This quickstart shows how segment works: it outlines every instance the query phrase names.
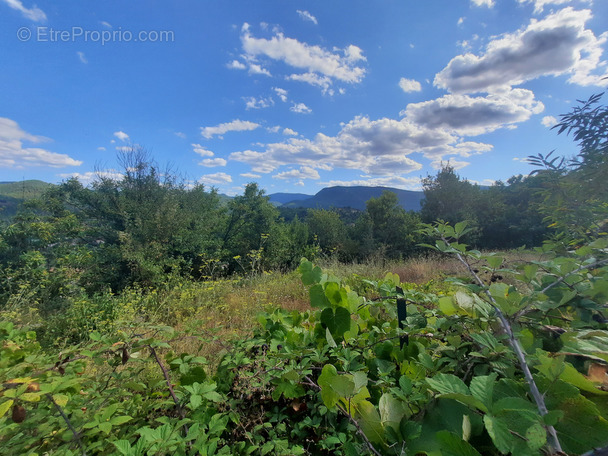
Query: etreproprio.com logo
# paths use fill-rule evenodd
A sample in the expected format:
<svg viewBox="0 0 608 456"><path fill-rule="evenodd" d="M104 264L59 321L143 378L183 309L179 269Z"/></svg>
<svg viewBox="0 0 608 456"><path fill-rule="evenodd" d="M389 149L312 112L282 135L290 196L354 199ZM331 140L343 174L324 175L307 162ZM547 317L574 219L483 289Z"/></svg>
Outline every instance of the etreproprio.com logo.
<svg viewBox="0 0 608 456"><path fill-rule="evenodd" d="M135 32L119 28L115 30L89 30L82 27L75 26L68 29L55 29L51 27L41 26L33 28L33 30L27 27L20 27L17 31L17 38L21 41L25 42L29 41L59 43L78 42L98 43L102 45L109 43L150 42L174 42L175 38L174 32L169 30L142 30Z"/></svg>

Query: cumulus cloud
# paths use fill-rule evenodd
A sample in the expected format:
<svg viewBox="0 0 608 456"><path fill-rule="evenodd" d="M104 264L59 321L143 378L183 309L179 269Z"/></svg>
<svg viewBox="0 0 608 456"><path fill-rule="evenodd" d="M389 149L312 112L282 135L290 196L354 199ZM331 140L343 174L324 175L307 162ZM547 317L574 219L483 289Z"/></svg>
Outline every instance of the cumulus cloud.
<svg viewBox="0 0 608 456"><path fill-rule="evenodd" d="M227 162L225 159L221 158L206 158L208 159L204 159L198 163L199 165L207 167L215 167L226 166Z"/></svg>
<svg viewBox="0 0 608 456"><path fill-rule="evenodd" d="M246 105L246 110L255 109L261 109L270 107L274 105L274 100L270 97L265 98L263 97L258 98L252 97L242 97Z"/></svg>
<svg viewBox="0 0 608 456"><path fill-rule="evenodd" d="M262 177L261 175L252 173L243 173L239 176L251 179L258 179Z"/></svg>
<svg viewBox="0 0 608 456"><path fill-rule="evenodd" d="M544 111L544 105L535 99L533 92L525 89L513 89L502 93L492 94L485 97L474 97L457 94L450 94L430 101L409 104L401 114L406 116L411 121L419 125L423 125L430 129L441 128L462 135L471 136L491 132L501 128L528 120L531 116Z"/></svg>
<svg viewBox="0 0 608 456"><path fill-rule="evenodd" d="M129 135L122 131L118 131L113 133L114 136L124 142L128 140L129 140Z"/></svg>
<svg viewBox="0 0 608 456"><path fill-rule="evenodd" d="M295 103L290 107L290 111L297 113L303 114L307 114L312 113L312 109L307 106L306 104L302 103Z"/></svg>
<svg viewBox="0 0 608 456"><path fill-rule="evenodd" d="M231 69L235 69L244 70L248 67L245 64L237 60L233 60L226 65L226 66Z"/></svg>
<svg viewBox="0 0 608 456"><path fill-rule="evenodd" d="M308 179L317 180L321 178L317 170L311 167L307 166L303 166L298 169L293 169L288 171L282 172L272 176L273 178L287 180L295 179L298 180Z"/></svg>
<svg viewBox="0 0 608 456"><path fill-rule="evenodd" d="M284 128L282 134L288 136L297 136L298 134L299 133L290 128Z"/></svg>
<svg viewBox="0 0 608 456"><path fill-rule="evenodd" d="M282 102L287 102L288 100L288 96L287 98L288 91L284 89L276 87L273 88L273 89Z"/></svg>
<svg viewBox="0 0 608 456"><path fill-rule="evenodd" d="M560 5L572 2L569 0L516 0L521 4L530 4L530 3L534 5L534 13L542 13L544 9L545 5Z"/></svg>
<svg viewBox="0 0 608 456"><path fill-rule="evenodd" d="M201 132L202 136L208 139L212 138L213 136L217 135L221 138L225 133L233 131L249 131L257 129L261 125L250 121L244 121L237 119L227 123L223 123L216 126L208 127L201 127Z"/></svg>
<svg viewBox="0 0 608 456"><path fill-rule="evenodd" d="M454 93L490 92L501 88L517 85L540 76L570 74L569 82L584 85L607 85L608 81L601 81L602 75L595 75L591 73L601 66L600 58L603 51L602 46L608 37L607 32L597 38L592 31L585 28L585 24L591 17L591 10L576 11L569 6L541 20L533 19L527 27L511 34L507 34L490 42L481 56L469 53L453 58L443 70L436 75L434 82L436 86Z"/></svg>
<svg viewBox="0 0 608 456"><path fill-rule="evenodd" d="M204 184L213 186L214 185L220 185L232 182L232 177L228 174L221 172L216 173L204 175L199 178L199 182Z"/></svg>
<svg viewBox="0 0 608 456"><path fill-rule="evenodd" d="M347 181L339 180L333 180L325 182L319 182L318 184L325 187L338 186L369 186L378 187L376 186L397 188L407 190L421 190L422 187L420 179L415 177L407 178L399 176L394 176L373 178L364 176L364 178Z"/></svg>
<svg viewBox="0 0 608 456"><path fill-rule="evenodd" d="M39 143L49 140L45 137L33 135L22 130L16 121L7 118L0 117L0 167L13 168L24 168L34 166L64 167L69 166L80 166L83 162L72 158L65 154L54 153L44 149L35 147L24 147L23 143Z"/></svg>
<svg viewBox="0 0 608 456"><path fill-rule="evenodd" d="M411 79L401 78L399 82L399 86L403 91L407 93L414 92L419 92L422 90L421 85L418 81Z"/></svg>
<svg viewBox="0 0 608 456"><path fill-rule="evenodd" d="M541 121L542 125L548 128L550 128L556 125L558 122L557 118L556 118L553 116L544 116Z"/></svg>
<svg viewBox="0 0 608 456"><path fill-rule="evenodd" d="M459 147L459 138L442 129L434 130L419 126L406 119L400 120L385 118L374 120L360 116L343 125L337 136L329 136L319 133L312 139L291 138L283 142L266 144L263 151L248 150L231 153L230 159L250 164L255 173L269 173L282 166L293 165L307 166L311 168L329 170L336 168L357 169L369 174L378 175L386 175L403 174L421 169L422 165L408 156L416 152L421 153L433 160L446 155L456 155L481 153L492 147L481 143L469 143Z"/></svg>
<svg viewBox="0 0 608 456"><path fill-rule="evenodd" d="M492 8L494 5L494 0L471 0L471 1L474 5L479 7L484 6L490 8Z"/></svg>
<svg viewBox="0 0 608 456"><path fill-rule="evenodd" d="M311 22L318 26L318 22L316 18L312 14L305 10L297 10L298 15L303 19L303 20Z"/></svg>
<svg viewBox="0 0 608 456"><path fill-rule="evenodd" d="M97 180L104 179L109 179L117 181L122 179L124 176L123 174L117 171L113 170L108 170L104 171L99 171L79 173L66 173L58 174L57 176L63 179L75 178L85 186Z"/></svg>
<svg viewBox="0 0 608 456"><path fill-rule="evenodd" d="M190 145L193 147L193 151L203 157L210 157L215 156L213 152L208 150L202 146L202 145L194 143Z"/></svg>
<svg viewBox="0 0 608 456"><path fill-rule="evenodd" d="M31 8L26 8L20 0L0 0L6 4L10 7L22 13L24 17L35 22L41 22L46 20L47 18L46 14L42 10L35 6Z"/></svg>
<svg viewBox="0 0 608 456"><path fill-rule="evenodd" d="M291 38L286 37L280 32L276 32L270 39L254 37L251 33L249 24L245 23L241 31L241 40L246 59L250 62L250 72L253 65L260 65L256 62L260 57L282 62L293 68L304 70L302 75L291 75L289 79L298 80L323 87L336 81L347 83L360 83L365 75L365 69L359 63L366 60L361 49L355 45L350 45L343 49L328 50L316 45L310 45Z"/></svg>

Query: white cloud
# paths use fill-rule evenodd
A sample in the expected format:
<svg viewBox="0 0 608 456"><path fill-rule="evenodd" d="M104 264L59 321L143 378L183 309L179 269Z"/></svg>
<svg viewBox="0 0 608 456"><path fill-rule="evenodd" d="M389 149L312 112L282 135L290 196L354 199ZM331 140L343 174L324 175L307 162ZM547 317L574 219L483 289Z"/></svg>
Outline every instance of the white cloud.
<svg viewBox="0 0 608 456"><path fill-rule="evenodd" d="M304 20L307 21L309 21L315 24L316 25L318 25L318 21L317 20L312 14L307 11L303 10L297 10L298 15Z"/></svg>
<svg viewBox="0 0 608 456"><path fill-rule="evenodd" d="M0 167L13 168L24 168L34 166L46 166L55 167L78 166L84 162L72 158L65 154L56 153L40 148L24 147L22 142L37 143L48 141L47 138L30 134L24 131L19 127L18 123L8 118L0 117Z"/></svg>
<svg viewBox="0 0 608 456"><path fill-rule="evenodd" d="M106 148L101 146L97 148L97 150L102 151L106 151Z"/></svg>
<svg viewBox="0 0 608 456"><path fill-rule="evenodd" d="M479 7L484 6L490 8L492 8L494 5L494 0L471 0L471 1L474 5Z"/></svg>
<svg viewBox="0 0 608 456"><path fill-rule="evenodd" d="M298 134L298 132L290 128L284 128L282 134L288 136L297 136Z"/></svg>
<svg viewBox="0 0 608 456"><path fill-rule="evenodd" d="M533 92L525 89L512 89L512 90L483 97L473 97L457 94L451 94L429 101L409 104L401 113L414 123L430 129L442 129L462 135L472 136L490 132L501 128L528 120L534 114L538 114L544 110L544 105L535 99Z"/></svg>
<svg viewBox="0 0 608 456"><path fill-rule="evenodd" d="M113 133L114 136L124 142L128 140L129 140L129 135L122 131L118 131Z"/></svg>
<svg viewBox="0 0 608 456"><path fill-rule="evenodd" d="M133 151L135 146L117 146L115 149L119 152L128 153Z"/></svg>
<svg viewBox="0 0 608 456"><path fill-rule="evenodd" d="M222 137L222 135L228 132L235 131L249 131L257 129L261 125L250 121L242 121L237 119L227 123L223 123L216 126L210 127L201 127L201 132L202 136L208 139L213 137L215 135Z"/></svg>
<svg viewBox="0 0 608 456"><path fill-rule="evenodd" d="M41 22L46 20L47 18L46 14L40 9L35 6L31 8L26 8L20 0L1 0L10 7L22 13L24 17L35 22Z"/></svg>
<svg viewBox="0 0 608 456"><path fill-rule="evenodd" d="M86 64L88 63L88 61L84 53L79 51L77 53L78 57L81 62L81 63Z"/></svg>
<svg viewBox="0 0 608 456"><path fill-rule="evenodd" d="M221 172L217 173L204 175L199 178L199 182L200 182L206 185L219 185L228 183L232 182L232 177L226 173Z"/></svg>
<svg viewBox="0 0 608 456"><path fill-rule="evenodd" d="M112 25L106 21L100 21L100 24L105 27L111 29L112 29Z"/></svg>
<svg viewBox="0 0 608 456"><path fill-rule="evenodd" d="M124 176L123 174L117 171L111 170L105 171L99 171L80 173L66 173L58 174L57 176L63 179L75 178L79 181L85 186L91 183L96 180L102 179L121 180Z"/></svg>
<svg viewBox="0 0 608 456"><path fill-rule="evenodd" d="M273 89L282 102L287 102L288 100L288 96L287 98L288 91L284 89L276 87L273 88Z"/></svg>
<svg viewBox="0 0 608 456"><path fill-rule="evenodd" d="M290 107L290 111L297 113L306 114L312 113L312 109L311 109L303 103L294 103L292 107Z"/></svg>
<svg viewBox="0 0 608 456"><path fill-rule="evenodd" d="M434 82L436 86L454 92L488 92L522 83L541 76L570 74L569 82L581 85L607 85L608 81L601 81L602 75L593 75L593 71L602 66L600 58L603 51L602 46L608 38L608 32L596 37L592 31L585 28L585 23L592 17L589 10L576 11L569 7L548 16L541 20L532 19L527 27L511 34L507 34L490 42L482 55L466 54L453 58L445 68L436 75Z"/></svg>
<svg viewBox="0 0 608 456"><path fill-rule="evenodd" d="M203 157L210 157L215 156L213 152L206 149L202 146L199 144L194 143L190 145L193 147L193 151Z"/></svg>
<svg viewBox="0 0 608 456"><path fill-rule="evenodd" d="M347 181L337 180L333 180L325 182L319 182L318 184L325 187L336 186L370 186L377 187L375 186L398 188L408 190L421 190L422 188L420 178L407 178L399 176L392 176L388 177L360 179Z"/></svg>
<svg viewBox="0 0 608 456"><path fill-rule="evenodd" d="M280 125L275 125L277 126L270 127L266 127L266 130L270 133L278 133L281 128Z"/></svg>
<svg viewBox="0 0 608 456"><path fill-rule="evenodd" d="M557 118L556 118L553 116L547 116L543 117L541 122L544 127L550 128L556 125L558 122Z"/></svg>
<svg viewBox="0 0 608 456"><path fill-rule="evenodd" d="M402 78L401 78L399 82L399 86L403 91L407 93L412 92L419 92L422 90L421 85L418 81L410 79Z"/></svg>
<svg viewBox="0 0 608 456"><path fill-rule="evenodd" d="M204 159L200 162L198 164L202 166L209 167L217 167L226 166L227 162L225 159L221 158L207 158L209 159Z"/></svg>
<svg viewBox="0 0 608 456"><path fill-rule="evenodd" d="M252 62L261 57L283 62L291 67L305 70L305 74L309 73L318 76L314 79L310 76L301 76L299 80L317 84L327 78L331 81L335 80L347 83L360 83L365 75L365 68L358 66L358 62L366 60L360 48L351 44L342 50L338 49L333 52L316 45L310 45L288 37L277 31L270 39L262 38L257 38L251 35L249 24L245 23L242 28L241 38L243 49L246 54L246 58Z"/></svg>
<svg viewBox="0 0 608 456"><path fill-rule="evenodd" d="M330 89L331 84L332 86L332 81L329 77L316 74L317 73L307 72L309 73L297 74L291 74L286 77L287 80L291 80L308 83L308 84L322 88L323 93L327 93ZM331 96L333 93L330 93Z"/></svg>
<svg viewBox="0 0 608 456"><path fill-rule="evenodd" d="M307 166L303 166L299 169L293 169L288 171L282 172L272 176L273 178L287 180L295 179L298 180L308 179L317 180L321 178L317 170L311 167Z"/></svg>
<svg viewBox="0 0 608 456"><path fill-rule="evenodd" d="M182 139L186 139L186 137L187 137L185 133L181 132L175 132L174 135Z"/></svg>
<svg viewBox="0 0 608 456"><path fill-rule="evenodd" d="M272 76L269 70L265 69L261 65L253 63L249 63L249 73L252 74L259 74L268 76Z"/></svg>
<svg viewBox="0 0 608 456"><path fill-rule="evenodd" d="M226 66L231 69L237 69L244 70L248 67L246 65L241 62L237 60L232 60L234 61L229 62Z"/></svg>
<svg viewBox="0 0 608 456"><path fill-rule="evenodd" d="M466 18L464 17L460 17L458 20L457 25L459 25L459 26L463 24Z"/></svg>
<svg viewBox="0 0 608 456"><path fill-rule="evenodd" d="M246 110L267 108L274 105L274 100L270 97L265 98L263 97L258 98L252 97L242 97L246 105Z"/></svg>
<svg viewBox="0 0 608 456"><path fill-rule="evenodd" d="M251 179L258 179L262 177L261 175L252 173L243 173L239 176Z"/></svg>
<svg viewBox="0 0 608 456"><path fill-rule="evenodd" d="M570 0L517 0L519 4L530 3L534 4L534 12L539 13L543 12L545 5L559 5L569 3L572 1Z"/></svg>

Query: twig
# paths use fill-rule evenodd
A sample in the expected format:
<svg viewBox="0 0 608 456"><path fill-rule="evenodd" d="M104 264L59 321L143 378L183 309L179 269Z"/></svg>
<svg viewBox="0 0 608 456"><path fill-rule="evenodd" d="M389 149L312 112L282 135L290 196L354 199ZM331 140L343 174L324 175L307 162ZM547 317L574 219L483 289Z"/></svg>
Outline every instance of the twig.
<svg viewBox="0 0 608 456"><path fill-rule="evenodd" d="M167 371L159 357L155 349L150 345L148 345L150 352L155 359L156 362L159 366L162 372L165 379L166 384L170 394L182 419L185 417L185 414L174 391Z"/></svg>
<svg viewBox="0 0 608 456"><path fill-rule="evenodd" d="M73 434L75 440L77 444L80 449L83 456L86 456L86 452L82 444L81 439L80 433L75 429L61 407L56 403L51 394L45 392L45 397L53 404L59 413L69 429Z"/></svg>
<svg viewBox="0 0 608 456"><path fill-rule="evenodd" d="M565 280L569 276L577 273L582 271L586 269L595 269L600 266L603 266L604 264L608 264L608 259L604 259L591 264L590 265L582 266L572 271L561 277L557 280L543 289L540 293L545 293L552 288L556 286Z"/></svg>
<svg viewBox="0 0 608 456"><path fill-rule="evenodd" d="M508 337L511 346L517 357L525 378L530 388L530 392L534 399L541 416L547 415L548 411L543 396L540 392L532 375L525 357L522 347L514 334L510 323L499 308L497 303L484 283L466 260L460 253L456 252L455 254L457 258L467 269L477 282L483 289L499 319L500 323ZM548 424L546 427L549 435L549 445L552 452L563 453L555 428ZM442 240L450 247L450 242L442 235Z"/></svg>

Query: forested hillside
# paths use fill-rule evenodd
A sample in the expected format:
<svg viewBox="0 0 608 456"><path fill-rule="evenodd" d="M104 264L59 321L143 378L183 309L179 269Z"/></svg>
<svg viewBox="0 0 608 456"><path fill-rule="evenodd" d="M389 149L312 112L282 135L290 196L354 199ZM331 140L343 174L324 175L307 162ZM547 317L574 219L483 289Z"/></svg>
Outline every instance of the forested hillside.
<svg viewBox="0 0 608 456"><path fill-rule="evenodd" d="M223 203L214 189L190 185L163 171L142 148L122 153L122 179L99 176L88 188L72 178L28 201L10 220L2 222L0 237L0 450L3 454L122 455L200 454L479 455L601 454L593 450L608 445L608 159L608 110L597 95L562 117L557 130L573 136L581 150L573 159L541 154L531 157L531 173L483 189L463 179L448 165L423 180L424 197L420 212L404 210L396 193L386 192L368 200L360 214L310 208L286 220L256 183L249 184L242 194ZM428 255L453 257L462 267L456 275L417 283L404 280L390 268ZM341 274L340 264L374 263L385 270L381 277Z"/></svg>

